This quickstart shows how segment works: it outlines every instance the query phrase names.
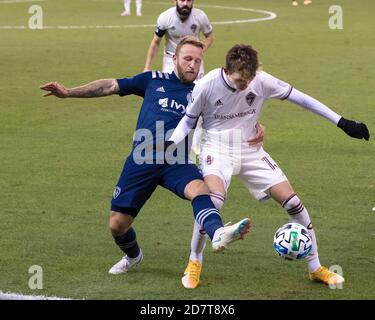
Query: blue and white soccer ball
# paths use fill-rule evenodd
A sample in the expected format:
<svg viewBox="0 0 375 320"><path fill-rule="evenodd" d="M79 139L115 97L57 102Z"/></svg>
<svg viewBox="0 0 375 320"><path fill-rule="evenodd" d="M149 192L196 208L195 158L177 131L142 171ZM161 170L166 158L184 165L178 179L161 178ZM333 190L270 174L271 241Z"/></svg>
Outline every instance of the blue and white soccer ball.
<svg viewBox="0 0 375 320"><path fill-rule="evenodd" d="M287 223L277 230L274 236L274 248L279 255L284 258L290 260L299 260L303 259L311 252L312 246L312 239L310 234L306 227L300 224L296 223Z"/></svg>

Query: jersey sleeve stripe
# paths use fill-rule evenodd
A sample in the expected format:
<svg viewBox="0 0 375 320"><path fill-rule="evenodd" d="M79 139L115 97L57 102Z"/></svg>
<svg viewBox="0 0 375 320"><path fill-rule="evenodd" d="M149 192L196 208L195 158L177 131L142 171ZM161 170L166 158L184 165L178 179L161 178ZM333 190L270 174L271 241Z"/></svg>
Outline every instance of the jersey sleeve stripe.
<svg viewBox="0 0 375 320"><path fill-rule="evenodd" d="M284 97L281 98L281 100L283 100L287 99L290 95L293 89L293 88L291 85L287 93Z"/></svg>
<svg viewBox="0 0 375 320"><path fill-rule="evenodd" d="M189 114L186 113L185 115L190 118L193 119L199 118L199 115L197 116Z"/></svg>

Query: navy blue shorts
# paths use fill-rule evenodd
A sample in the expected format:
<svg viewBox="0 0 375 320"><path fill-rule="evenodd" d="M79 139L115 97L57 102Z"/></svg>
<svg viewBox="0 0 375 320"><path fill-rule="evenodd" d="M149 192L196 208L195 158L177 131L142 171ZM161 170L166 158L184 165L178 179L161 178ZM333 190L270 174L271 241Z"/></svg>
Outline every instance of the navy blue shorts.
<svg viewBox="0 0 375 320"><path fill-rule="evenodd" d="M138 213L146 202L150 197L158 185L162 186L184 199L184 190L187 184L194 180L203 180L202 174L196 165L192 164L177 164L173 165L165 164L143 164L141 165L134 163L132 155L130 155L125 162L122 172L114 192L110 210L128 214L136 217Z"/></svg>

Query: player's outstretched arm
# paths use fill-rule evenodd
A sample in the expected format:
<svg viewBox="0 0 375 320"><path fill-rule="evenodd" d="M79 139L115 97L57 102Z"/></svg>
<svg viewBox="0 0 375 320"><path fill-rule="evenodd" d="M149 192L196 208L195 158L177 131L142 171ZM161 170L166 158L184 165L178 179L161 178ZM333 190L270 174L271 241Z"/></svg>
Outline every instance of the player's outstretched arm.
<svg viewBox="0 0 375 320"><path fill-rule="evenodd" d="M312 97L297 90L293 89L287 99L292 102L301 106L319 115L324 117L329 120L340 128L348 135L353 138L369 140L370 136L367 126L363 123L351 120L346 119L336 113L328 107Z"/></svg>
<svg viewBox="0 0 375 320"><path fill-rule="evenodd" d="M53 95L60 98L66 98L70 97L81 98L86 98L99 97L106 96L119 93L119 87L116 79L100 79L102 80L97 80L82 86L73 88L66 88L61 84L57 82L50 82L40 86L40 90L41 89L48 92L43 96L48 96Z"/></svg>

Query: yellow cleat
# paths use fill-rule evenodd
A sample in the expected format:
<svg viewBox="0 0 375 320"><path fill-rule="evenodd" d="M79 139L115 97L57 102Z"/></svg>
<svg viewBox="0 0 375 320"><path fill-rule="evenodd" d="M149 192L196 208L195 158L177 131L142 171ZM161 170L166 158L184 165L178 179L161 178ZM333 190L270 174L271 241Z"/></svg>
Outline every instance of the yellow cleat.
<svg viewBox="0 0 375 320"><path fill-rule="evenodd" d="M338 285L344 283L344 278L338 274L328 270L329 269L321 265L316 271L312 272L309 273L309 279L313 281L322 282L328 285Z"/></svg>
<svg viewBox="0 0 375 320"><path fill-rule="evenodd" d="M182 283L185 288L192 289L196 288L199 284L200 280L200 276L202 267L202 264L198 261L189 260L188 266L187 267L182 278Z"/></svg>

